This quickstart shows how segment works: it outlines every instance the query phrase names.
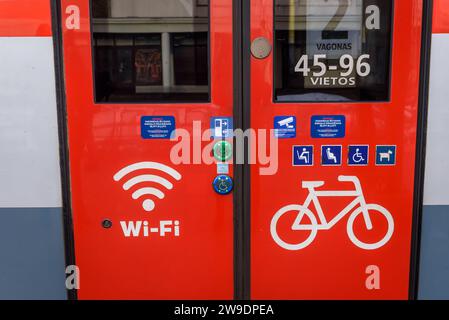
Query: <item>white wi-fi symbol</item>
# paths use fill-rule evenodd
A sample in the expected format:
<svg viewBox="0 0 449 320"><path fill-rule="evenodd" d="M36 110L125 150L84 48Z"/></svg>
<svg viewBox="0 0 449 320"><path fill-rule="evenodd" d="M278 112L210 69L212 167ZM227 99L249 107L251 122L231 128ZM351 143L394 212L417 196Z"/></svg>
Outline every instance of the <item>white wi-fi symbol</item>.
<svg viewBox="0 0 449 320"><path fill-rule="evenodd" d="M137 170L148 169L152 169L161 171L169 175L178 181L182 178L181 174L179 172L168 166L157 162L140 162L128 166L122 169L114 175L113 179L118 182L127 175ZM138 184L146 182L156 183L164 187L169 190L173 189L173 184L165 178L152 174L142 174L126 181L123 185L123 190L128 190ZM165 195L161 190L153 187L143 187L133 192L132 197L135 201L136 200L149 195L154 196L160 199L164 199ZM142 203L143 209L148 212L153 211L155 207L155 202L150 199L145 199Z"/></svg>

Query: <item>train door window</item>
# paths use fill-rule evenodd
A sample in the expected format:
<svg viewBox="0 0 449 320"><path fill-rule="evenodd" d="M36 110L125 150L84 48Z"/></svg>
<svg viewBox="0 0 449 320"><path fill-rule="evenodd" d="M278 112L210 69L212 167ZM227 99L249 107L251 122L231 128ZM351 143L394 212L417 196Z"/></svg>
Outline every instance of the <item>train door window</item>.
<svg viewBox="0 0 449 320"><path fill-rule="evenodd" d="M390 78L392 5L393 1L389 0L275 0L275 53L274 70L275 102L300 102L313 101L317 102L336 101L350 102L363 101L388 101L390 94Z"/></svg>
<svg viewBox="0 0 449 320"><path fill-rule="evenodd" d="M209 37L209 0L186 1L180 0L92 0L92 37L94 69L95 103L150 103L173 102L210 102Z"/></svg>

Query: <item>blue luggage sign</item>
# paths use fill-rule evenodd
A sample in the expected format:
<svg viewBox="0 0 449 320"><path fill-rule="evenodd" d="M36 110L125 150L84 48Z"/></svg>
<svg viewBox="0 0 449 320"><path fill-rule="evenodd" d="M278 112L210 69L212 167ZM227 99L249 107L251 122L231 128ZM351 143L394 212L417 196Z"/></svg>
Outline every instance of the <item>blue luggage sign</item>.
<svg viewBox="0 0 449 320"><path fill-rule="evenodd" d="M293 166L313 166L314 164L314 147L312 146L293 146Z"/></svg>

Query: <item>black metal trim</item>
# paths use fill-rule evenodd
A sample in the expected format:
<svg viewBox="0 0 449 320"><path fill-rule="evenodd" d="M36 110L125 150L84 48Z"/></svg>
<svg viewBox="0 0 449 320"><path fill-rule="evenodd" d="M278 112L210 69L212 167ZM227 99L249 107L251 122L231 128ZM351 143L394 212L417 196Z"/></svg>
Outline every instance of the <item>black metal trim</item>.
<svg viewBox="0 0 449 320"><path fill-rule="evenodd" d="M243 251L243 287L242 298L248 301L251 297L251 193L250 158L249 145L252 141L246 141L245 146L245 152L244 156L245 162L243 174L243 188L242 192L243 206L243 215L242 219L243 237L242 247ZM242 88L243 95L242 104L242 118L243 116L242 128L244 131L251 128L251 55L250 51L251 41L251 17L250 12L251 4L251 0L243 0L242 3Z"/></svg>
<svg viewBox="0 0 449 320"><path fill-rule="evenodd" d="M234 156L234 184L233 203L234 225L234 299L241 300L243 296L244 276L245 278L243 262L244 261L242 244L244 236L243 223L243 205L244 201L242 193L243 191L243 179L244 165L236 162ZM241 9L242 5L241 0L233 0L233 84L234 96L233 111L234 129L243 129L242 90L242 13ZM236 145L238 145L234 140L234 155L237 155Z"/></svg>
<svg viewBox="0 0 449 320"><path fill-rule="evenodd" d="M423 204L425 167L427 129L428 107L429 82L432 29L433 0L423 0L422 34L421 47L420 73L419 96L416 146L414 198L412 234L409 295L409 299L414 300L418 298L419 276L420 245L421 239L421 228Z"/></svg>
<svg viewBox="0 0 449 320"><path fill-rule="evenodd" d="M234 180L235 184L234 195L234 297L237 300L250 300L250 294L250 184L249 145L250 142L246 140L243 145L244 149L243 164L234 162ZM234 95L234 128L244 131L250 128L250 16L249 11L250 5L250 1L244 0L233 0L233 35L234 75L233 79ZM236 144L234 140L234 154L236 154Z"/></svg>
<svg viewBox="0 0 449 320"><path fill-rule="evenodd" d="M60 167L63 209L62 210L63 218L64 240L65 261L67 266L76 264L75 259L74 236L71 207L69 156L68 139L66 117L67 113L66 108L66 102L65 89L62 40L61 13L61 3L57 0L50 0L52 24L52 30L54 51L55 71L56 94L58 126L59 143ZM67 290L67 299L72 300L78 299L76 290Z"/></svg>
<svg viewBox="0 0 449 320"><path fill-rule="evenodd" d="M273 0L273 23L272 27L273 41L273 64L272 87L273 92L272 103L278 106L292 105L294 104L303 105L326 104L330 105L341 104L355 105L357 104L367 106L374 104L391 104L393 93L392 89L393 69L393 51L395 38L394 27L396 16L396 0L390 0L390 7L391 17L389 26L390 28L389 55L389 59L388 76L385 77L388 82L388 96L386 100L368 100L346 101L331 100L329 101L280 101L276 100L276 88L275 84L276 66L276 52L275 47L277 43L275 24L276 14L276 0Z"/></svg>
<svg viewBox="0 0 449 320"><path fill-rule="evenodd" d="M206 100L194 101L196 100L188 101L179 100L167 101L144 101L130 102L126 101L120 102L98 102L96 98L95 58L94 30L93 19L94 21L93 12L93 0L88 0L89 14L89 25L90 31L89 35L90 39L91 67L91 76L93 80L92 94L93 100L92 102L94 106L98 106L109 105L113 106L126 104L134 106L159 105L165 105L165 106L178 104L179 105L193 105L202 104L209 105L213 103L212 90L212 60L211 49L212 51L211 42L211 1L208 0L208 29L207 33L208 43L207 42L208 50L208 99Z"/></svg>

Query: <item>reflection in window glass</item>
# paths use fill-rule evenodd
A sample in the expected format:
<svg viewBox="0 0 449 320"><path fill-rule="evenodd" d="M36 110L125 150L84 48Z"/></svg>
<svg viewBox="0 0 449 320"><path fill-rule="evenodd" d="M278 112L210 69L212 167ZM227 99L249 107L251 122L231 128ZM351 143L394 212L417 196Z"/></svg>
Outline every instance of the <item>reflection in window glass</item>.
<svg viewBox="0 0 449 320"><path fill-rule="evenodd" d="M207 68L201 68L201 67L207 59L208 54L207 39L207 33L177 33L173 35L172 50L174 57L174 81L176 85L192 85L201 86L208 82L208 72ZM194 57L194 59L190 59L190 57Z"/></svg>
<svg viewBox="0 0 449 320"><path fill-rule="evenodd" d="M95 89L95 102L117 102L115 103L138 102L156 103L169 101L176 102L206 102L210 100L209 57L209 0L92 0L92 18Z"/></svg>
<svg viewBox="0 0 449 320"><path fill-rule="evenodd" d="M274 67L275 101L279 102L332 101L384 101L389 100L391 27L392 17L392 0L275 0L275 63Z"/></svg>

